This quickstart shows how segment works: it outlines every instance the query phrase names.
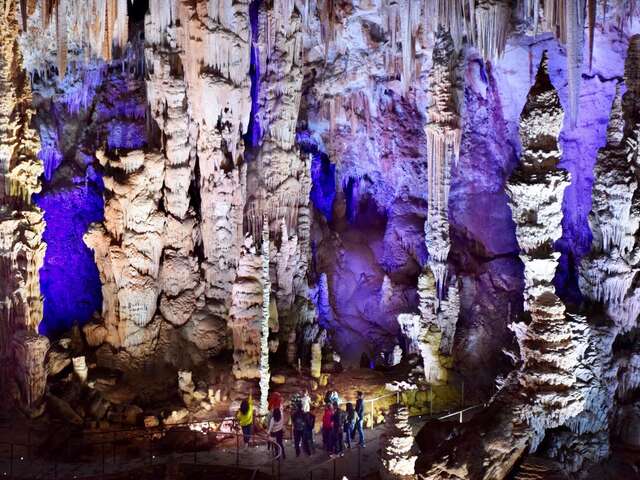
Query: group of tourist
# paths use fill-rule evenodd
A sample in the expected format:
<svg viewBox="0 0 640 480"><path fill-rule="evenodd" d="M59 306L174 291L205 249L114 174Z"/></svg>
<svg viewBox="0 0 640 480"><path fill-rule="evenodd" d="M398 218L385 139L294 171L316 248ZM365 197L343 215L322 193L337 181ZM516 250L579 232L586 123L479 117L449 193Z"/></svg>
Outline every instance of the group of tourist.
<svg viewBox="0 0 640 480"><path fill-rule="evenodd" d="M350 402L346 403L346 410L341 409L337 392L331 392L325 399L325 405L322 423L322 431L324 448L332 457L343 455L344 451L345 440L348 448L351 448L354 441L356 433L358 434L358 444L364 448L364 431L363 427L364 415L364 397L363 392L358 391L355 405Z"/></svg>
<svg viewBox="0 0 640 480"><path fill-rule="evenodd" d="M325 450L331 457L344 455L345 442L349 449L355 441L356 432L358 435L358 445L365 446L363 423L364 417L364 393L358 390L355 405L351 402L346 403L346 409L341 409L338 393L333 390L325 395L325 404L322 420L322 430L323 446ZM295 395L291 403L291 420L293 441L297 458L302 452L312 456L315 452L314 433L316 418L311 409L311 399L307 390L303 395ZM277 392L273 392L269 398L268 405L269 412L265 423L267 434L279 445L283 460L287 457L283 443L285 428L282 396ZM251 443L254 420L254 410L252 394L248 399L243 400L236 415L236 419L242 431L244 442L247 447Z"/></svg>

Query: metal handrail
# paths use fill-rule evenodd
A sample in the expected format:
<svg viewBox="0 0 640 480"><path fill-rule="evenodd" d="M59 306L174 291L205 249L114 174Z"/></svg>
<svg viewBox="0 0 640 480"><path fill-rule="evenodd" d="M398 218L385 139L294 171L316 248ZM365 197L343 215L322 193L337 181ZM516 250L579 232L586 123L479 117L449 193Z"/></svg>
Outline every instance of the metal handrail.
<svg viewBox="0 0 640 480"><path fill-rule="evenodd" d="M325 461L318 464L309 469L309 480L313 480L313 472L324 468L329 464L333 464L332 476L332 480L337 480L337 463L339 459L343 459L353 453L353 449L348 451L344 454L338 457L329 458ZM460 423L462 423L464 413L479 408L483 408L487 406L487 402L461 409L457 411L440 416L434 416L433 414L429 414L429 418L435 418L438 420L443 420L447 418L459 416ZM362 478L361 447L358 443L357 448L358 454L357 475L356 479L360 480ZM384 398L390 395L386 395L379 398ZM397 403L400 403L398 395L398 399Z"/></svg>
<svg viewBox="0 0 640 480"><path fill-rule="evenodd" d="M163 429L136 435L129 439L134 440L146 440L147 450L143 454L132 459L128 462L129 468L126 468L127 464L116 464L117 452L117 444L114 440L89 443L92 448L101 447L102 456L94 462L86 462L93 465L101 466L101 476L106 475L106 446L112 447L113 460L110 474L131 470L130 464L140 459L146 459L149 465L157 464L161 455L154 453L153 434L164 433L172 429ZM282 449L273 439L265 435L252 435L252 441L258 440L271 445L275 452L270 460L256 466L250 466L248 468L259 469L270 463L272 477L280 478L281 471ZM21 448L25 450L27 456L26 460L34 460L31 456L32 444L13 442L0 442L0 446L8 446L10 451L8 461L9 471L0 473L4 478L13 478L15 462L18 461L15 452ZM240 438L244 437L242 433L213 431L212 435L225 437L236 438L236 456L235 466L239 468L248 466L241 465L239 452L240 448ZM47 473L53 468L53 477L46 475L47 479L57 479L58 466L73 464L73 462L60 462L57 458L52 462L46 462L44 468ZM193 449L193 464L198 464L198 431L193 431L194 436ZM25 455L18 457L20 461L25 461ZM114 470L117 465L122 467ZM31 476L36 472L30 472ZM209 448L209 452L213 449Z"/></svg>

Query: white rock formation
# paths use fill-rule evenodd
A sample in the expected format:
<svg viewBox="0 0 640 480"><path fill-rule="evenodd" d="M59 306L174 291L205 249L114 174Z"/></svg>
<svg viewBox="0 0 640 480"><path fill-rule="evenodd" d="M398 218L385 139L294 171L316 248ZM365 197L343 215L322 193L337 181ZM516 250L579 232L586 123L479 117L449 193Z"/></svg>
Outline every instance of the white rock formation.
<svg viewBox="0 0 640 480"><path fill-rule="evenodd" d="M525 450L536 451L547 430L568 424L584 411L587 400L578 378L576 366L585 361L585 352L589 344L588 335L589 327L583 317L565 315L565 307L556 295L552 282L559 255L553 252L553 242L560 237L562 215L561 208L564 191L569 182L568 173L557 167L561 154L557 139L561 130L564 115L557 92L548 78L546 53L521 115L520 130L522 145L521 163L508 181L507 188L522 259L525 264L525 305L530 315L530 322L512 324L520 349L520 365L509 376L501 390L493 399L486 413L477 417L478 426L471 423L455 441L457 451L444 460L438 460L425 470L424 478L472 478L495 479L504 478ZM474 431L482 428L482 437L476 437ZM444 448L452 449L452 444L446 442Z"/></svg>
<svg viewBox="0 0 640 480"><path fill-rule="evenodd" d="M259 382L260 390L260 412L264 414L268 413L268 399L270 379L271 378L269 362L269 342L270 320L271 314L270 307L271 291L270 270L269 266L270 262L270 246L269 223L268 218L265 214L263 222L262 235L262 247L261 256L262 264L261 273L262 295L262 314L260 324L260 356L259 360L260 378Z"/></svg>
<svg viewBox="0 0 640 480"><path fill-rule="evenodd" d="M592 252L581 261L580 290L593 301L602 302L606 307L608 315L623 332L627 331L636 326L640 310L640 294L633 283L640 266L640 247L638 243L638 230L640 226L640 200L638 196L639 158L640 150L637 123L640 118L637 100L640 95L637 60L640 56L640 36L635 35L630 41L625 69L627 91L622 98L617 94L614 100L607 132L607 145L599 151L594 174L595 179L592 197L592 209L588 220L593 236Z"/></svg>
<svg viewBox="0 0 640 480"><path fill-rule="evenodd" d="M13 359L9 364L14 367L13 376L18 388L14 393L16 401L23 411L30 415L36 416L42 413L44 405L43 401L46 390L47 372L45 361L50 344L47 338L25 330L21 330L14 334L12 343Z"/></svg>
<svg viewBox="0 0 640 480"><path fill-rule="evenodd" d="M86 363L86 359L85 356L72 357L72 363L74 372L80 381L82 383L86 383L88 376L88 367Z"/></svg>
<svg viewBox="0 0 640 480"><path fill-rule="evenodd" d="M461 130L458 100L458 89L456 55L450 33L439 27L436 37L433 53L433 64L429 78L429 93L431 97L431 104L427 111L428 122L425 127L428 146L427 162L428 176L428 211L425 226L425 240L429 254L429 266L436 280L438 298L443 298L446 293L447 262L450 246L448 213L451 167L456 164L459 153L461 137Z"/></svg>
<svg viewBox="0 0 640 480"><path fill-rule="evenodd" d="M409 423L409 412L407 407L401 404L396 404L391 407L389 415L386 420L387 428L385 432L381 455L381 464L380 475L383 480L407 480L415 478L415 464L417 457L412 451L414 440L412 429Z"/></svg>
<svg viewBox="0 0 640 480"><path fill-rule="evenodd" d="M0 382L2 389L0 397L6 400L13 384L17 384L19 390L18 403L28 412L34 414L40 410L46 380L45 357L48 346L48 340L37 335L43 312L43 302L40 292L39 271L43 263L46 246L41 239L45 226L41 210L32 204L32 195L40 191L39 177L43 174L42 162L36 157L39 147L36 133L31 127L31 92L28 78L22 67L22 56L18 42L19 27L18 22L17 2L10 0L1 0L0 5L0 89L3 93L0 97Z"/></svg>
<svg viewBox="0 0 640 480"><path fill-rule="evenodd" d="M262 259L255 246L252 239L249 235L245 240L245 244L241 251L238 268L238 275L231 292L232 302L229 314L229 325L233 335L234 357L233 373L236 378L255 379L260 378L260 365L263 316L263 297L264 291L262 271Z"/></svg>
<svg viewBox="0 0 640 480"><path fill-rule="evenodd" d="M153 320L160 290L158 281L165 226L165 215L159 209L164 173L164 158L159 154L134 151L112 159L98 151L99 161L120 175L104 176L105 187L111 194L105 205L105 219L103 223L93 225L85 235L85 242L93 251L101 278L103 298L103 324L107 331L105 341L117 348L123 347L134 353L139 348L138 357L146 353L146 337L143 331Z"/></svg>

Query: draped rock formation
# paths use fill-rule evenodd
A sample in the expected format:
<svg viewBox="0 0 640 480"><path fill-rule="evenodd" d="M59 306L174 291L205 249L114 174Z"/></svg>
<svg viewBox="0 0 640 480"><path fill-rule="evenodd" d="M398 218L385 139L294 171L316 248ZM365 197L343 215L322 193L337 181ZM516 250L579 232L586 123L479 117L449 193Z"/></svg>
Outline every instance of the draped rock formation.
<svg viewBox="0 0 640 480"><path fill-rule="evenodd" d="M593 236L592 251L582 262L580 284L582 292L594 301L603 303L611 320L624 332L636 326L640 310L640 293L633 284L640 265L640 252L638 244L638 229L640 225L640 205L638 195L639 171L639 138L638 122L640 118L638 103L640 96L640 78L637 60L640 56L640 36L635 35L631 40L625 65L625 82L628 90L621 99L618 91L614 100L607 132L607 145L599 151L594 173L596 180L593 187L593 206L589 218L589 222Z"/></svg>
<svg viewBox="0 0 640 480"><path fill-rule="evenodd" d="M87 337L96 347L105 341L117 348L123 347L133 354L140 347L145 354L146 342L154 335L149 326L155 315L160 291L159 276L165 226L165 215L158 209L164 177L164 160L161 154L132 151L124 155L112 159L98 151L98 158L114 175L104 177L105 186L110 195L105 205L105 221L92 227L85 236L85 241L94 252L96 263L100 271L103 297L103 322L100 326L90 325L87 330L92 333ZM163 274L169 282L178 280L179 269L175 269L169 275ZM168 315L170 321L175 319L175 315ZM189 305L181 305L188 312ZM177 315L185 315L184 310ZM164 264L163 269L171 267Z"/></svg>
<svg viewBox="0 0 640 480"><path fill-rule="evenodd" d="M4 401L15 382L18 388L12 395L28 413L39 413L46 382L44 359L48 346L48 340L37 335L43 312L43 301L40 293L39 270L42 265L46 246L41 239L45 227L41 210L32 203L32 195L40 191L39 177L43 172L42 162L36 156L39 146L36 132L31 128L31 92L27 76L22 66L22 57L18 42L19 31L16 2L4 0L0 3L0 88L2 92L0 99L0 381Z"/></svg>

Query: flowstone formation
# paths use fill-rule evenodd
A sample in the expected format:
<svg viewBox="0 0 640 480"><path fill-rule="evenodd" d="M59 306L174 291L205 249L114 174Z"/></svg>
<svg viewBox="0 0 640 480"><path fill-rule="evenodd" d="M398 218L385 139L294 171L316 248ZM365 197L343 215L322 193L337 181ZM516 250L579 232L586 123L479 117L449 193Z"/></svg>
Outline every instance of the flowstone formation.
<svg viewBox="0 0 640 480"><path fill-rule="evenodd" d="M607 145L599 151L594 175L596 179L593 189L593 206L589 219L593 240L591 253L582 261L580 283L582 292L591 299L606 306L608 315L622 332L628 331L636 326L640 310L640 294L634 284L640 260L637 244L637 233L640 221L638 198L638 124L640 117L638 113L637 100L640 95L640 76L637 61L640 56L640 36L635 36L630 40L625 69L625 83L628 90L622 97L617 93L613 103L607 133Z"/></svg>
<svg viewBox="0 0 640 480"><path fill-rule="evenodd" d="M609 454L610 434L626 445L638 445L638 437L631 426L637 421L635 394L638 388L637 355L637 343L634 336L639 314L637 289L633 282L638 269L638 230L640 222L640 211L638 207L638 122L640 118L638 104L640 92L637 60L640 56L640 35L630 38L624 74L626 93L621 96L618 88L612 105L607 132L607 143L598 153L589 222L593 236L592 251L582 260L580 283L583 294L593 303L604 307L605 317L599 330L599 348L592 349L595 376L590 383L589 407L581 416L581 434L558 439L557 445L552 453L567 463L580 467L582 459L574 454L576 443L579 449L589 452L588 459L595 463Z"/></svg>
<svg viewBox="0 0 640 480"><path fill-rule="evenodd" d="M40 291L39 270L43 263L46 245L41 241L45 226L41 209L33 204L32 196L40 190L39 176L43 173L42 163L37 156L39 145L37 134L32 128L31 91L27 75L22 66L22 57L18 43L19 31L16 2L9 0L0 2L0 85L3 93L0 99L0 339L0 372L1 400L7 401L12 396L27 413L34 414L42 411L42 401L46 384L46 371L44 367L44 357L48 349L48 339L38 335L38 328L42 319L43 303Z"/></svg>
<svg viewBox="0 0 640 480"><path fill-rule="evenodd" d="M148 427L229 413L251 390L264 413L269 391L344 389L339 381L359 365L362 379L401 375L410 407L391 410L381 464L384 477L408 478L416 472L424 478L503 478L525 471L541 457L577 474L615 454L617 445L639 446L640 349L637 344L639 247L640 37L627 37L637 31L638 2L582 0L395 0L390 2L162 0L0 0L0 246L0 376L3 398L15 398L28 415L51 414L78 426L94 421L143 423L140 405L151 410L178 401L177 411L145 418ZM421 454L415 453L408 415L434 406L452 409L476 403L487 408L465 412L451 429L443 422L426 428L436 440Z"/></svg>

